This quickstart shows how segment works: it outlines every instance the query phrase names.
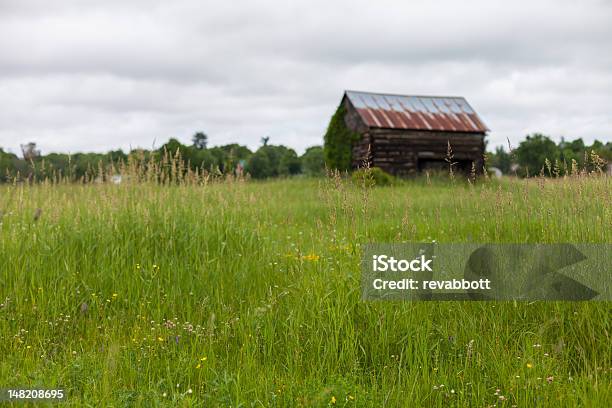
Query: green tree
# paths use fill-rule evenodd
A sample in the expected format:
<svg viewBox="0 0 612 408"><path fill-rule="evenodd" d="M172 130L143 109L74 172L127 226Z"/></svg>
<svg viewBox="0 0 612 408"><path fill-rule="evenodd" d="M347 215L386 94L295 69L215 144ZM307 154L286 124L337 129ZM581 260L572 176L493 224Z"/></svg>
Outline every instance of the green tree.
<svg viewBox="0 0 612 408"><path fill-rule="evenodd" d="M539 174L544 167L547 159L552 164L554 161L559 159L559 150L557 145L549 137L539 133L535 133L531 135L527 135L525 140L520 143L518 147L514 150L520 169L520 175L526 176ZM544 173L548 175L546 168Z"/></svg>
<svg viewBox="0 0 612 408"><path fill-rule="evenodd" d="M298 174L301 169L301 164L299 159L294 150L281 145L266 145L260 147L250 158L247 164L247 170L253 178L265 178Z"/></svg>
<svg viewBox="0 0 612 408"><path fill-rule="evenodd" d="M323 147L319 146L313 146L306 149L305 153L300 157L302 164L302 169L305 174L309 176L320 176L325 174L325 163Z"/></svg>
<svg viewBox="0 0 612 408"><path fill-rule="evenodd" d="M183 145L181 142L174 138L170 138L168 142L161 146L158 150L162 155L166 152L172 156L173 156L179 151L181 155L187 150L187 146Z"/></svg>
<svg viewBox="0 0 612 408"><path fill-rule="evenodd" d="M271 162L269 154L264 150L260 148L251 156L247 164L247 170L250 175L255 179L263 179L274 176L273 166Z"/></svg>
<svg viewBox="0 0 612 408"><path fill-rule="evenodd" d="M503 147L499 146L495 148L495 152L491 155L489 163L494 167L498 168L503 174L507 174L511 172L512 158L511 156Z"/></svg>
<svg viewBox="0 0 612 408"><path fill-rule="evenodd" d="M203 132L199 132L195 133L193 137L192 136L193 147L199 150L201 150L206 149L208 140L208 136Z"/></svg>
<svg viewBox="0 0 612 408"><path fill-rule="evenodd" d="M20 161L17 156L11 153L6 152L0 147L0 181L8 181L15 176L18 170L16 164Z"/></svg>
<svg viewBox="0 0 612 408"><path fill-rule="evenodd" d="M584 154L587 149L582 139L580 138L570 142L568 142L563 137L558 145L559 155L559 160L569 166L571 165L572 160L574 160L578 163L582 165L584 164Z"/></svg>
<svg viewBox="0 0 612 408"><path fill-rule="evenodd" d="M612 162L612 142L608 142L604 145L601 141L595 140L592 145L585 148L586 151L590 154L592 151L608 162Z"/></svg>
<svg viewBox="0 0 612 408"><path fill-rule="evenodd" d="M40 157L41 156L41 152L37 147L36 143L32 142L29 142L29 143L21 145L22 155L23 159L29 161L34 160Z"/></svg>
<svg viewBox="0 0 612 408"><path fill-rule="evenodd" d="M301 162L295 151L287 148L287 149L281 152L278 170L278 175L295 175L301 173Z"/></svg>
<svg viewBox="0 0 612 408"><path fill-rule="evenodd" d="M208 150L213 156L220 171L224 172L232 172L240 161L247 161L253 153L245 146L233 143L226 145L213 147Z"/></svg>
<svg viewBox="0 0 612 408"><path fill-rule="evenodd" d="M189 160L190 164L194 169L197 168L208 171L213 171L220 166L216 158L209 149L201 149L193 148L190 154Z"/></svg>

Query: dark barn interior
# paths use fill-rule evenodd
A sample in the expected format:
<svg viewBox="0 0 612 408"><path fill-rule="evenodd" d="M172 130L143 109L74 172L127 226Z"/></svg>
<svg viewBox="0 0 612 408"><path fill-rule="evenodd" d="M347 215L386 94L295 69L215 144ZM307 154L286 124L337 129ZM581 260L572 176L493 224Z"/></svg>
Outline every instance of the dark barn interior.
<svg viewBox="0 0 612 408"><path fill-rule="evenodd" d="M469 172L473 165L476 172L482 171L485 147L484 138L488 130L480 118L463 97L412 96L350 91L346 91L342 100L346 113L344 119L347 127L360 135L359 141L353 145L353 168L363 167L367 163L373 167L378 167L391 174L403 176L423 171L449 170L449 143L452 153L453 170Z"/></svg>

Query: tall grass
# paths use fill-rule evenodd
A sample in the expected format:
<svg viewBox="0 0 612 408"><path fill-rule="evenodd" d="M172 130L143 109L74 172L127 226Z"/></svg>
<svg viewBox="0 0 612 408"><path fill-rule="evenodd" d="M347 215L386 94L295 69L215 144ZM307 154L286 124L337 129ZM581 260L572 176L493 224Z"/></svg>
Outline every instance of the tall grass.
<svg viewBox="0 0 612 408"><path fill-rule="evenodd" d="M0 186L0 387L65 387L68 406L491 406L610 406L611 390L610 303L518 302L371 303L360 301L360 246L369 242L612 242L611 178L585 174L555 179L449 182L434 178L404 182L392 187L355 186L338 175L322 180L293 179L258 183L191 173L169 162L162 169L127 163L121 184L115 185L105 176L96 183L77 184L49 180L34 185L16 183Z"/></svg>

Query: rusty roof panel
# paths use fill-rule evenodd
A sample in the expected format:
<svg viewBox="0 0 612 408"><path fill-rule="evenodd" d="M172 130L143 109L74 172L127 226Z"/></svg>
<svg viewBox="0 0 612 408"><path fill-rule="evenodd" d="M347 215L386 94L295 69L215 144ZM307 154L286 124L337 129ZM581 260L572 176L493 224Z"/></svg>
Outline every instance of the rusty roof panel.
<svg viewBox="0 0 612 408"><path fill-rule="evenodd" d="M370 127L379 128L426 130L468 132L476 132L481 133L489 130L463 97L410 96L406 95L379 94L366 92L352 91L346 91L346 95L366 125Z"/></svg>

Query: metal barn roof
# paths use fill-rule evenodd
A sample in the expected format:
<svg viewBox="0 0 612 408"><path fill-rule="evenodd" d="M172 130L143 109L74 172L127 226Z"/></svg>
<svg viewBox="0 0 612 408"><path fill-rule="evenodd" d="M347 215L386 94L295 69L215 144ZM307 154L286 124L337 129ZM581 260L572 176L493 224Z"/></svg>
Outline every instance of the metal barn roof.
<svg viewBox="0 0 612 408"><path fill-rule="evenodd" d="M382 128L466 132L485 132L489 130L468 103L463 97L416 96L373 93L356 91L345 91L346 95L366 125L372 128Z"/></svg>

